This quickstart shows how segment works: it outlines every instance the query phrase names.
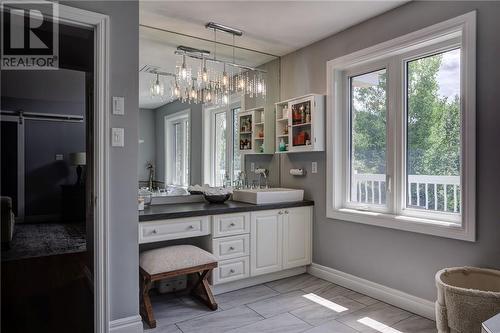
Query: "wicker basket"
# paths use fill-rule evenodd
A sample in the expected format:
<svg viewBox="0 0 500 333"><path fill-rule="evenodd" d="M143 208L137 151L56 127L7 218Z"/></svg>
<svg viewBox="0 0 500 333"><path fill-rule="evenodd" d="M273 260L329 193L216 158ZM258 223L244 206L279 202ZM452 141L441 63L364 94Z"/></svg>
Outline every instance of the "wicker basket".
<svg viewBox="0 0 500 333"><path fill-rule="evenodd" d="M444 269L438 272L435 277L436 281L438 297L436 303L436 320L437 328L439 333L481 333L481 323L500 312L500 271L496 270L467 267L457 267Z"/></svg>

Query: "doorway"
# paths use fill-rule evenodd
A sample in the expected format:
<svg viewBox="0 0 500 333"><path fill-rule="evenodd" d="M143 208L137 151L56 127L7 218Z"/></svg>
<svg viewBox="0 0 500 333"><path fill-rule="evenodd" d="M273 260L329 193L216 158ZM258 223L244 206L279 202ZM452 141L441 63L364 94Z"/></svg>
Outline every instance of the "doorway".
<svg viewBox="0 0 500 333"><path fill-rule="evenodd" d="M69 24L59 24L59 69L48 71L2 71L2 83L1 106L1 153L2 237L2 252L1 275L2 332L12 333L49 332L64 332L87 333L94 332L95 310L94 263L95 213L94 198L96 181L94 170L95 134L94 113L95 29Z"/></svg>

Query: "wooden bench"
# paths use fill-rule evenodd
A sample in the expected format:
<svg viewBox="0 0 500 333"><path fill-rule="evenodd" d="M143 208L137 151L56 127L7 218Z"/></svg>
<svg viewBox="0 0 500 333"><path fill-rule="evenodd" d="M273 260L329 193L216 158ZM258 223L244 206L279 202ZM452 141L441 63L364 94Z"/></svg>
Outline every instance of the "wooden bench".
<svg viewBox="0 0 500 333"><path fill-rule="evenodd" d="M143 319L151 328L156 327L152 306L149 294L153 282L164 279L181 275L195 274L197 278L190 291L190 294L198 298L212 310L217 310L217 305L207 280L208 275L213 269L217 267L217 260L212 254L195 246L189 245L176 245L142 252L140 255L140 276L141 280L140 285L140 312Z"/></svg>

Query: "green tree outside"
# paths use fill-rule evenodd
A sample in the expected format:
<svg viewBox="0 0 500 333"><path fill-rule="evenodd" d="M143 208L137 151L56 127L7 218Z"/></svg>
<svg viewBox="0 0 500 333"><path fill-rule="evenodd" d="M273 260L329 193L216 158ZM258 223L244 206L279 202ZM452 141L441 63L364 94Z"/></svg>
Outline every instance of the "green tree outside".
<svg viewBox="0 0 500 333"><path fill-rule="evenodd" d="M458 95L446 97L439 94L439 87L438 76L443 60L443 55L439 54L416 60L407 63L407 88L408 92L407 101L407 171L409 175L425 175L456 176L460 175L460 100ZM359 174L386 174L386 103L387 71L379 71L378 76L378 84L356 86L352 91L352 168ZM441 186L438 195L442 196L444 191L451 191Z"/></svg>

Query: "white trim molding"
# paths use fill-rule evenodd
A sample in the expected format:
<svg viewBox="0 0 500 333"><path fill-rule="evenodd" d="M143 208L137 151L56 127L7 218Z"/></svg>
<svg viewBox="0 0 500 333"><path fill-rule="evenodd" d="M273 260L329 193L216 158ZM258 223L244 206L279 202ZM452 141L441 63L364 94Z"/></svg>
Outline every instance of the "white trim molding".
<svg viewBox="0 0 500 333"><path fill-rule="evenodd" d="M109 325L109 333L141 333L144 331L141 317L138 315L136 316L132 316L111 321Z"/></svg>
<svg viewBox="0 0 500 333"><path fill-rule="evenodd" d="M476 241L476 140L475 136L476 126L476 11L468 13L368 48L331 60L327 62L327 177L326 214L327 218L366 224L468 241ZM445 51L460 48L461 68L460 67L461 139L460 212L425 211L406 206L406 132L405 93L403 87L406 79L405 68L408 61ZM387 194L386 205L374 205L360 204L349 200L349 164L350 118L348 112L349 99L347 89L350 75L357 75L381 69L385 68L388 74L387 95L387 149L386 182Z"/></svg>
<svg viewBox="0 0 500 333"><path fill-rule="evenodd" d="M366 295L427 318L435 320L434 302L414 296L398 290L370 281L332 268L314 263L308 269L308 273L314 276Z"/></svg>
<svg viewBox="0 0 500 333"><path fill-rule="evenodd" d="M109 90L110 20L109 16L64 5L59 5L59 21L93 28L94 32L94 150L94 187L95 191L93 200L94 204L94 250L93 254L94 268L94 327L96 333L109 333L109 310L108 277L109 252L108 248L109 240L109 232L108 228L109 214L109 131L110 94Z"/></svg>

